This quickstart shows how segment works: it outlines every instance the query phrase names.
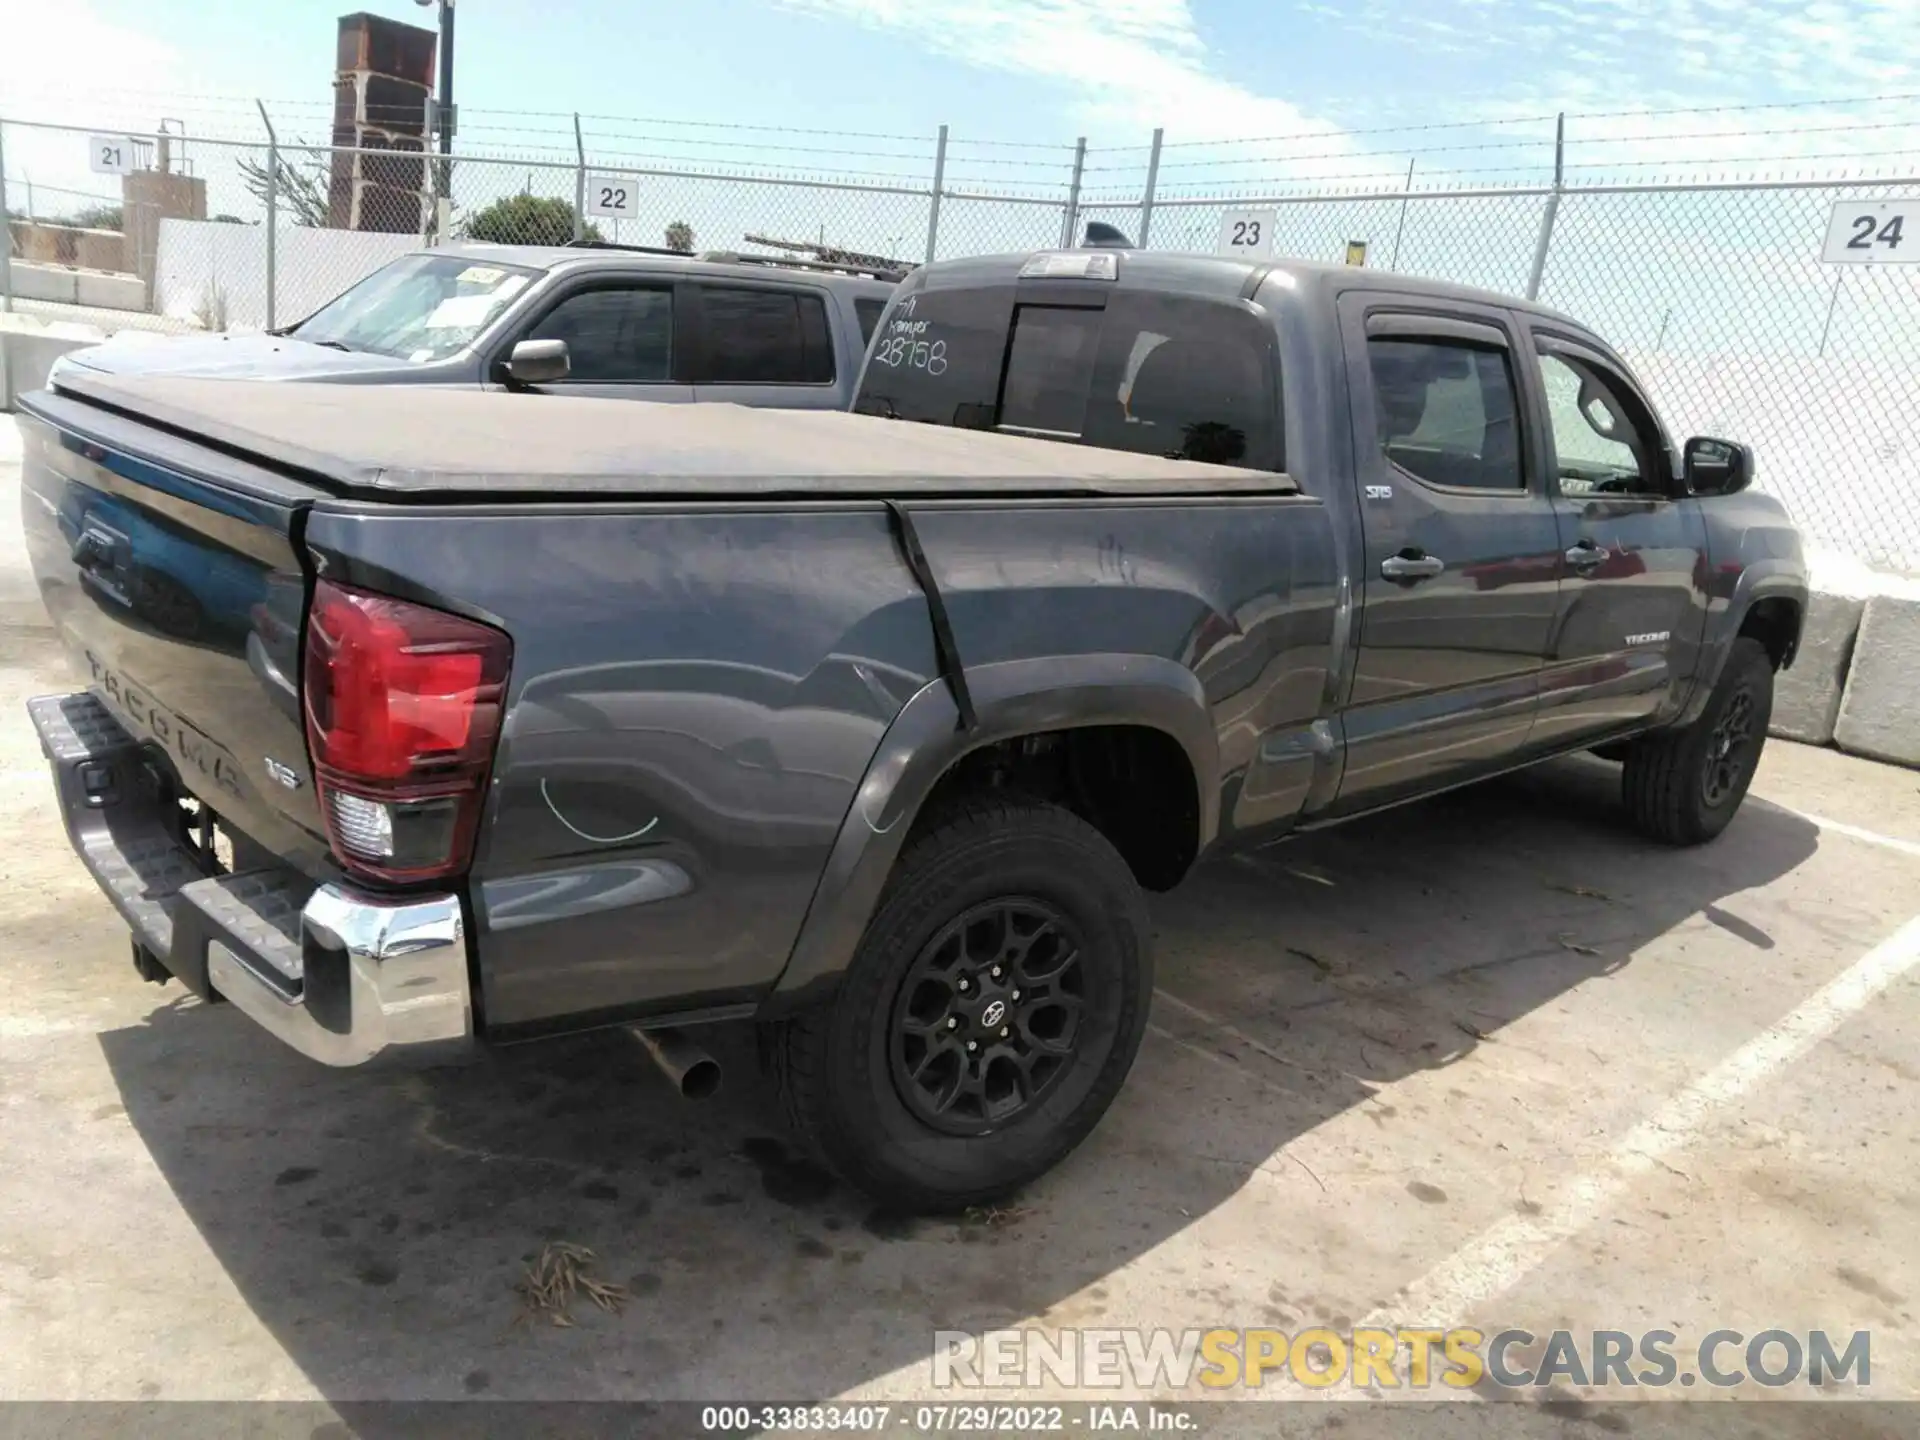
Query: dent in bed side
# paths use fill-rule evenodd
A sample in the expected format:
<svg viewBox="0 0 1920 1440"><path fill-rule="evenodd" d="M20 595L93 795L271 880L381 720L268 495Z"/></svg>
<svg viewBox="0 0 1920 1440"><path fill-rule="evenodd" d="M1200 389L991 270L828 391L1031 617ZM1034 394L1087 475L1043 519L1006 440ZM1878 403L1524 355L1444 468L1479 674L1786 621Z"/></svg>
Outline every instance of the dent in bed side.
<svg viewBox="0 0 1920 1440"><path fill-rule="evenodd" d="M1220 757L1213 721L1198 677L1176 661L1145 655L1090 654L997 662L968 669L967 678L979 721L972 731L961 730L952 694L938 682L923 688L897 716L878 747L838 835L785 969L762 1015L784 1014L803 1006L832 985L850 960L913 823L940 780L964 757L998 741L1028 735L1101 726L1137 726L1167 734L1178 744L1194 775L1200 849L1211 843L1219 829Z"/></svg>

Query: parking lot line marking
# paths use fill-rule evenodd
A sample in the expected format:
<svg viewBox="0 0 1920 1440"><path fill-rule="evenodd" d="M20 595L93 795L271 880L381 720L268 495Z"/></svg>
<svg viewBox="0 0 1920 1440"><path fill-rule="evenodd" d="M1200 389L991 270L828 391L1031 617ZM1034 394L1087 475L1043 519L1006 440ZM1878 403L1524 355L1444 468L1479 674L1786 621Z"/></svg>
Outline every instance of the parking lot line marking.
<svg viewBox="0 0 1920 1440"><path fill-rule="evenodd" d="M1551 1257L1561 1244L1591 1225L1627 1185L1651 1171L1666 1154L1682 1147L1719 1114L1771 1076L1797 1060L1920 964L1920 917L1915 917L1768 1029L1753 1038L1633 1128L1598 1167L1579 1176L1558 1202L1536 1217L1510 1216L1490 1227L1398 1293L1394 1300L1360 1322L1366 1326L1405 1323L1444 1325L1461 1321L1472 1308L1509 1290Z"/></svg>
<svg viewBox="0 0 1920 1440"><path fill-rule="evenodd" d="M1157 1024L1151 1022L1145 1027L1148 1032L1201 1059L1237 1074L1278 1095L1290 1095L1287 1091L1266 1078L1245 1068L1226 1056L1209 1050L1188 1040Z"/></svg>
<svg viewBox="0 0 1920 1440"><path fill-rule="evenodd" d="M1299 1062L1288 1059L1226 1021L1216 1017L1160 987L1156 986L1153 993L1156 998L1184 1011L1192 1017L1217 1030L1276 1064L1295 1069L1303 1069Z"/></svg>
<svg viewBox="0 0 1920 1440"><path fill-rule="evenodd" d="M1821 829L1914 856L1920 857L1920 842L1883 834L1787 806L1778 806Z"/></svg>

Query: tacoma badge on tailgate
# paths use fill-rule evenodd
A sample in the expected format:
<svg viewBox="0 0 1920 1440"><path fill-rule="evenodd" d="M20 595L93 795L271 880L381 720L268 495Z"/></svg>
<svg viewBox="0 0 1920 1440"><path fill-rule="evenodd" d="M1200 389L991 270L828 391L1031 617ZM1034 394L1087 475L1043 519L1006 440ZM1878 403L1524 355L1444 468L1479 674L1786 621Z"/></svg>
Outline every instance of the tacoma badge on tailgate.
<svg viewBox="0 0 1920 1440"><path fill-rule="evenodd" d="M239 797L242 793L237 762L218 743L153 699L147 691L111 671L90 651L85 652L92 681L135 733L148 737L224 791Z"/></svg>

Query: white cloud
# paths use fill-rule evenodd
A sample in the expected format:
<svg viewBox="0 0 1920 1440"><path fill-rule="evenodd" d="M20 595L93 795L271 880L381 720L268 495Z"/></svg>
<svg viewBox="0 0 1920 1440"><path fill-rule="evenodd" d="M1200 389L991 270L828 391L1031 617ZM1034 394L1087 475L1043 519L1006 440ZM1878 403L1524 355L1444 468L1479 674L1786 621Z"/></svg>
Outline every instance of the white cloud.
<svg viewBox="0 0 1920 1440"><path fill-rule="evenodd" d="M0 70L5 115L9 121L151 132L167 108L165 99L189 88L182 55L162 40L103 20L85 0L36 3L9 4L1 24L7 43L7 61ZM59 213L83 207L91 196L117 200L119 188L116 178L92 173L85 160L85 135L9 122L4 138L9 207L25 209L27 182L33 183L33 204L38 213Z"/></svg>
<svg viewBox="0 0 1920 1440"><path fill-rule="evenodd" d="M1751 174L1803 165L1832 169L1902 162L1892 151L1920 147L1920 104L1894 110L1870 105L1722 112L1722 108L1920 88L1920 0L1440 0L1414 9L1401 0L1301 0L1272 8L1273 26L1312 27L1322 54L1335 45L1353 57L1348 72L1365 95L1337 117L1224 76L1223 56L1202 37L1210 0L774 0L785 8L894 33L936 55L1058 87L1096 145L1124 145L1159 125L1174 143L1284 136L1284 142L1183 155L1210 163L1179 175L1190 182L1314 180L1393 185L1416 149L1418 173L1435 181L1450 170L1472 180L1545 179L1551 164L1551 121L1485 133L1379 133L1380 125L1503 121L1569 111L1570 162L1676 177L1688 168ZM1248 22L1247 9L1220 11L1223 35ZM1446 149L1520 137L1537 145ZM1654 116L1610 113L1684 108L1702 113ZM1320 94L1340 78L1315 75Z"/></svg>
<svg viewBox="0 0 1920 1440"><path fill-rule="evenodd" d="M932 51L971 65L1026 76L1067 87L1074 96L1075 113L1084 124L1117 140L1120 132L1177 126L1183 140L1302 134L1338 141L1342 128L1284 100L1264 95L1218 75L1215 57L1201 38L1189 0L776 0L786 8L898 33Z"/></svg>

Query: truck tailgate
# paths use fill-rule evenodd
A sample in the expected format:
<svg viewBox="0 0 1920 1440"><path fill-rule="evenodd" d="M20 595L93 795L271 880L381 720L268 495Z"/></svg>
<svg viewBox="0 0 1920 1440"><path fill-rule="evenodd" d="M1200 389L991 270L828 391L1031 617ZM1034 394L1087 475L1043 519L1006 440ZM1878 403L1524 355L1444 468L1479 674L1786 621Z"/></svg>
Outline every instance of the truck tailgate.
<svg viewBox="0 0 1920 1440"><path fill-rule="evenodd" d="M142 747L141 783L175 788L199 800L235 831L316 879L332 874L308 761L298 693L300 628L306 591L299 539L311 493L290 480L72 399L43 392L23 400L18 420L23 434L22 521L30 562L46 609L88 688Z"/></svg>

